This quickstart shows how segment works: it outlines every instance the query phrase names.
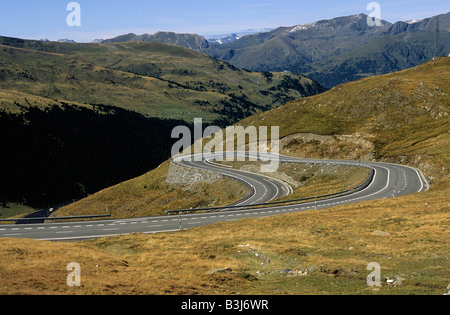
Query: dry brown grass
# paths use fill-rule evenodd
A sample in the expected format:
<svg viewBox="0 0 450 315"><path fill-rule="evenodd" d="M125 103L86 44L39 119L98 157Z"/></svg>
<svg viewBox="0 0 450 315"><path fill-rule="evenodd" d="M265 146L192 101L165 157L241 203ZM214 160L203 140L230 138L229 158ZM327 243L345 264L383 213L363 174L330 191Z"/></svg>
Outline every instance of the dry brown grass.
<svg viewBox="0 0 450 315"><path fill-rule="evenodd" d="M421 168L430 180L447 178L450 165L448 157L450 114L450 58L442 58L438 61L429 63L403 71L385 75L372 77L340 85L322 94L291 102L279 108L249 117L238 123L243 126L280 126L280 137L301 133L310 133L320 135L349 135L360 137L374 144L373 155L378 160L401 163ZM343 157L337 150L333 152L327 152L329 148L325 145L321 147L302 143L299 150L292 150L293 156L304 156L303 150L307 149L308 157ZM361 151L358 159L365 160L367 152Z"/></svg>
<svg viewBox="0 0 450 315"><path fill-rule="evenodd" d="M25 240L0 239L0 254L3 258L0 263L0 294L255 294L443 294L450 281L449 269L450 207L448 196L450 180L437 183L429 192L399 198L368 202L320 211L314 211L216 224L191 230L155 235L133 235L96 240L82 243L54 243ZM82 287L70 289L66 284L66 265L72 261L80 263L82 270ZM378 262L382 269L382 288L373 289L367 286L366 278L369 273L366 268L369 262ZM284 272L288 270L309 270L305 276L290 276ZM404 279L400 285L394 286L387 284L386 277L393 279L397 276ZM213 269L231 267L232 273L210 273ZM378 230L390 233L387 237L376 236L371 233Z"/></svg>

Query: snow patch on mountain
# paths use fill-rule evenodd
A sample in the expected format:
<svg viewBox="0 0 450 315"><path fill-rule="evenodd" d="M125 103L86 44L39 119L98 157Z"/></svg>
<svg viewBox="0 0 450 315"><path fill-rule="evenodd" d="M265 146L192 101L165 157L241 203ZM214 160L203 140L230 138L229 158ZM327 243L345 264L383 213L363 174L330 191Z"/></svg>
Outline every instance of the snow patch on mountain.
<svg viewBox="0 0 450 315"><path fill-rule="evenodd" d="M312 22L314 23L309 23L307 24L294 26L290 31L289 29L289 33L293 33L304 30L308 30L315 27L317 24L317 22Z"/></svg>
<svg viewBox="0 0 450 315"><path fill-rule="evenodd" d="M408 24L413 24L421 22L423 20L417 20L414 19L410 20L404 22Z"/></svg>
<svg viewBox="0 0 450 315"><path fill-rule="evenodd" d="M235 41L241 38L242 37L236 34L232 34L218 39L213 38L208 40L209 43L216 44L220 45L230 43Z"/></svg>

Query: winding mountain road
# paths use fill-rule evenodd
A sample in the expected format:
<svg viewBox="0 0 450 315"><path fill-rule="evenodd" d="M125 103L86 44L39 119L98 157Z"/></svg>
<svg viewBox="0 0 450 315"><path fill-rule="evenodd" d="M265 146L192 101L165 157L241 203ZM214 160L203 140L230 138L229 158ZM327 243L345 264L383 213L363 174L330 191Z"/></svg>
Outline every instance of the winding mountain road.
<svg viewBox="0 0 450 315"><path fill-rule="evenodd" d="M89 239L136 233L157 233L174 231L212 224L217 222L232 221L246 218L263 217L287 213L297 212L315 209L319 210L336 206L365 201L397 197L424 191L428 189L428 184L419 170L410 167L394 164L351 161L303 159L278 155L262 154L258 157L269 158L276 158L280 162L358 166L373 169L374 173L373 179L369 185L362 190L343 196L299 204L279 205L261 208L251 207L251 205L266 203L278 198L286 196L292 193L292 188L286 183L266 176L233 169L214 162L220 155L211 154L198 161L182 157L174 158L173 162L182 167L197 168L214 172L240 180L250 186L253 193L233 205L249 205L248 208L231 209L228 211L188 214L181 215L95 221L38 224L24 225L0 225L0 238L21 238L54 241L64 241ZM232 153L236 155L251 155L255 158L256 154L240 153Z"/></svg>

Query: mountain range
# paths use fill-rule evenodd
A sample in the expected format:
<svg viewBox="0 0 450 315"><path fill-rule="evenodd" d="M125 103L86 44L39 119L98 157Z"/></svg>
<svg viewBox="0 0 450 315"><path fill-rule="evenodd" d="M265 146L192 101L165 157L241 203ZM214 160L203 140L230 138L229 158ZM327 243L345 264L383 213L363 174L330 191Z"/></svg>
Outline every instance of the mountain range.
<svg viewBox="0 0 450 315"><path fill-rule="evenodd" d="M124 42L135 41L154 42L170 44L176 45L187 48L199 51L204 51L210 47L210 43L203 37L199 35L195 34L180 34L172 32L158 32L152 35L148 34L138 35L131 33L119 36L112 39L103 40L102 43L111 43Z"/></svg>
<svg viewBox="0 0 450 315"><path fill-rule="evenodd" d="M68 200L68 196L80 197L140 174L161 162L168 156L166 150L156 157L152 148L162 146L143 137L131 150L137 152L144 142L148 147L147 154L138 153L145 159L139 164L135 155L113 156L108 150L130 151L125 139L132 136L123 130L123 126L132 134L137 133L124 122L131 116L140 130L147 130L152 126L169 126L192 123L194 117L202 117L206 122L224 126L232 124L252 115L276 108L290 101L325 92L324 88L366 77L406 69L425 62L434 56L436 17L417 21L400 22L393 24L383 20L381 27L369 27L366 14L358 14L308 24L276 29L242 36L232 36L221 44L195 34L178 34L170 32L159 32L153 35L128 34L115 38L88 44L74 43L69 40L58 42L24 40L0 36L0 116L8 127L3 134L10 134L4 142L4 152L10 152L10 163L5 163L5 182L11 187L20 187L21 183L32 183L19 195L0 196L3 201L27 201L39 206L43 200L50 203ZM83 158L71 159L72 166L63 165L43 182L43 174L38 174L33 170L52 169L45 166L57 156L88 156L100 150L101 154L91 157L88 166ZM441 52L450 52L450 13L439 15ZM37 154L49 158L35 160L26 147L16 145L34 137L38 147ZM74 130L84 137L89 145L83 146L72 133L70 123L76 119L83 122L84 130ZM158 127L152 132L156 139L170 144L168 127ZM104 136L102 123L109 125L109 134L117 134L102 145ZM68 121L63 124L38 125L45 121ZM59 184L59 195L49 195ZM109 166L103 162L106 155L112 160ZM108 174L91 177L95 174L94 170ZM65 174L67 169L76 170L73 174ZM120 163L121 169L109 167Z"/></svg>
<svg viewBox="0 0 450 315"><path fill-rule="evenodd" d="M241 38L243 36L238 35L233 33L234 34L224 36L217 39L216 38L212 38L208 39L208 42L215 44L221 45L231 43Z"/></svg>
<svg viewBox="0 0 450 315"><path fill-rule="evenodd" d="M288 156L305 157L312 159L338 159L354 161L373 161L395 163L420 168L431 183L433 191L442 191L443 195L448 195L448 187L443 189L442 182L449 182L448 173L450 166L449 152L450 96L450 58L441 58L410 69L385 75L375 76L343 84L318 95L293 101L275 109L250 116L240 121L237 125L244 127L280 126L280 153ZM123 213L125 206L128 214L134 213L137 217L162 214L167 207L167 202L171 202L171 209L179 208L178 199L170 194L174 192L166 181L170 163L169 159L157 169L120 185L108 188L61 210L67 216L75 215L81 210L83 215L99 214L98 206L103 200L107 200L112 213ZM198 207L198 199L204 202L205 193L200 193L196 202L186 197L185 208ZM156 187L152 194L158 197L150 198L147 187ZM227 187L216 183L220 187L216 194L221 194ZM306 193L312 190L311 186L307 185L302 188ZM300 168L297 175L305 175L306 169ZM322 187L328 188L328 184L321 183ZM448 196L444 204L448 208ZM418 200L424 195L417 195Z"/></svg>
<svg viewBox="0 0 450 315"><path fill-rule="evenodd" d="M240 70L226 62L214 59L206 55L187 48L155 42L137 42L92 44L64 43L24 40L0 36L0 90L9 91L8 106L20 101L12 96L14 91L50 99L91 104L102 104L120 107L154 117L184 120L191 123L195 117L201 117L206 121L226 125L255 113L282 105L291 100L320 93L325 90L317 83L301 75L284 73L254 72ZM0 96L0 105L5 104Z"/></svg>
<svg viewBox="0 0 450 315"><path fill-rule="evenodd" d="M226 61L239 68L254 71L288 71L306 75L315 80L325 87L332 87L345 82L352 81L365 77L397 71L421 64L434 57L436 18L440 19L440 51L446 55L450 52L450 12L419 21L415 20L404 22L391 23L383 20L380 26L368 26L366 14L359 14L314 22L309 24L278 28L273 30L239 37L233 36L225 40L207 40L202 36L194 34L179 34L168 32L159 32L153 35L142 35L128 34L104 41L105 42L142 41L155 41L178 45L199 51L220 60Z"/></svg>

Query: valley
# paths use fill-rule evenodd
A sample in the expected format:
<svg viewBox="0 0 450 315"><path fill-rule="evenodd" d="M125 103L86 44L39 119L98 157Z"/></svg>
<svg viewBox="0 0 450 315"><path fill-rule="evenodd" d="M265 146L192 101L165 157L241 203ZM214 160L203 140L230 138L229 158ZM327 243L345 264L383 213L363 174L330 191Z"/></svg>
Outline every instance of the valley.
<svg viewBox="0 0 450 315"><path fill-rule="evenodd" d="M32 41L0 37L0 115L4 150L9 154L1 170L3 177L1 202L23 204L37 208L46 207L84 197L141 175L153 169L170 157L170 151L174 141L171 137L171 129L181 125L192 127L195 118L201 117L205 122L223 127L250 115L282 105L289 101L325 91L318 83L303 76L283 73L259 73L240 70L226 63L189 49L166 44L138 42L102 44L81 44Z"/></svg>

